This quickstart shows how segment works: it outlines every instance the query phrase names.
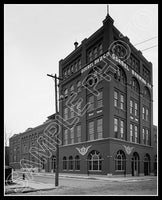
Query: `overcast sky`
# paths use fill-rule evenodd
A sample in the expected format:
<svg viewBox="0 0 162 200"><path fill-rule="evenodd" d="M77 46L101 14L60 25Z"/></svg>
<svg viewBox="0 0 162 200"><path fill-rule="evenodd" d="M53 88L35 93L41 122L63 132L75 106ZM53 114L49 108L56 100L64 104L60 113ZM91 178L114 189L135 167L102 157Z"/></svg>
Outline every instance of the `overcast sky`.
<svg viewBox="0 0 162 200"><path fill-rule="evenodd" d="M7 132L12 132L12 134L23 132L30 127L34 127L43 123L47 117L55 112L54 105L54 81L45 74L50 73L58 73L58 64L59 60L65 57L74 50L74 43L77 39L79 45L84 38L87 38L102 26L102 21L106 18L107 4L80 4L39 4L21 4L6 4L4 7L4 124ZM123 34L128 36L132 44L136 44L145 40L158 36L158 4L129 4L110 4L109 7L110 16L114 19L114 24ZM153 121L156 126L158 123L158 46L150 49L143 51L143 55L153 64L153 79L154 91L153 95L154 105ZM136 46L140 51L158 44L158 37Z"/></svg>

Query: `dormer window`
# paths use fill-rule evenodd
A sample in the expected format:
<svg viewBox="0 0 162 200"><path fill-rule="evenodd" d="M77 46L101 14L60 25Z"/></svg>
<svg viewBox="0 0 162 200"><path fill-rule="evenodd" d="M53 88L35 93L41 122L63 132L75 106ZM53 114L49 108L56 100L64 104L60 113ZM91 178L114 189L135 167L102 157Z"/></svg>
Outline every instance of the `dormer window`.
<svg viewBox="0 0 162 200"><path fill-rule="evenodd" d="M89 61L92 61L93 60L92 55L92 51L90 51L89 54Z"/></svg>
<svg viewBox="0 0 162 200"><path fill-rule="evenodd" d="M65 97L69 96L68 95L68 89L65 89L64 92Z"/></svg>
<svg viewBox="0 0 162 200"><path fill-rule="evenodd" d="M74 65L71 65L71 73L74 73Z"/></svg>
<svg viewBox="0 0 162 200"><path fill-rule="evenodd" d="M63 72L64 76L65 79L67 76L67 70L64 70L64 74Z"/></svg>
<svg viewBox="0 0 162 200"><path fill-rule="evenodd" d="M70 68L68 68L67 72L68 70L68 76L70 76Z"/></svg>
<svg viewBox="0 0 162 200"><path fill-rule="evenodd" d="M94 52L94 58L97 58L97 48L95 46L94 50L93 54Z"/></svg>
<svg viewBox="0 0 162 200"><path fill-rule="evenodd" d="M101 43L99 46L99 54L100 56L103 52L103 48Z"/></svg>
<svg viewBox="0 0 162 200"><path fill-rule="evenodd" d="M75 66L75 72L79 71L78 70L78 66L76 61Z"/></svg>
<svg viewBox="0 0 162 200"><path fill-rule="evenodd" d="M79 58L78 65L78 69L81 69L81 60Z"/></svg>

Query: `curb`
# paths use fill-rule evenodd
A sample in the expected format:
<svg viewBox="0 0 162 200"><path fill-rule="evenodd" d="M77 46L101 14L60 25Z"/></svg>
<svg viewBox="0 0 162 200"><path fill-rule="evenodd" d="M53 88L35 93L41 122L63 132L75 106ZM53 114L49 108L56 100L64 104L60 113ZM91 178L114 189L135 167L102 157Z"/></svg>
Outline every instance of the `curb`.
<svg viewBox="0 0 162 200"><path fill-rule="evenodd" d="M27 193L41 191L46 191L56 189L60 187L54 187L56 188L51 188L37 189L32 189L24 191L20 192L22 191L15 192L14 190L12 190L4 193L7 194L12 194L23 193Z"/></svg>
<svg viewBox="0 0 162 200"><path fill-rule="evenodd" d="M34 189L26 191L21 192L24 193L35 192L40 191L46 191L55 189L57 188L45 188L47 189L43 188L45 189Z"/></svg>

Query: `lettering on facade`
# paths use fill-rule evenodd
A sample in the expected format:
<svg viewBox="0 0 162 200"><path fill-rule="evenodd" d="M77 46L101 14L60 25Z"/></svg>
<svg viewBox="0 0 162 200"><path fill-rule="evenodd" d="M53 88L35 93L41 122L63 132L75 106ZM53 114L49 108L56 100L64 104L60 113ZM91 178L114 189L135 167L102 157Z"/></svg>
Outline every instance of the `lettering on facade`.
<svg viewBox="0 0 162 200"><path fill-rule="evenodd" d="M151 90L151 85L150 84L145 81L147 80L145 80L137 73L133 70L132 71L132 75L133 75L139 80L149 87Z"/></svg>
<svg viewBox="0 0 162 200"><path fill-rule="evenodd" d="M113 53L111 57L114 59L112 60L114 60L120 64L128 71L129 71L129 68L127 64L126 64L121 60L114 54Z"/></svg>
<svg viewBox="0 0 162 200"><path fill-rule="evenodd" d="M81 155L85 155L86 154L88 150L92 145L91 145L87 147L82 146L84 147L80 148L77 148L76 146L76 148Z"/></svg>
<svg viewBox="0 0 162 200"><path fill-rule="evenodd" d="M108 58L108 57L113 59L113 60L117 62L122 66L128 71L130 71L128 65L121 60L114 54L111 55L109 51L107 52L98 58L96 59L88 65L81 70L81 73L83 73L94 66L98 63L104 59ZM146 85L151 89L152 87L149 83L145 82L147 81L145 80L137 73L133 70L131 70L132 75L133 75L139 80Z"/></svg>

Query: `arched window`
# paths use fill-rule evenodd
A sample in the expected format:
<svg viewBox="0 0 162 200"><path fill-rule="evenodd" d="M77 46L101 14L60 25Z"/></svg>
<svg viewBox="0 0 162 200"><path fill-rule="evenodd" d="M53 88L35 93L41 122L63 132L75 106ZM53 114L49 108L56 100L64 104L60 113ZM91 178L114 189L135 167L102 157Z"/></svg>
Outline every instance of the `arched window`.
<svg viewBox="0 0 162 200"><path fill-rule="evenodd" d="M132 175L132 176L136 176L139 175L140 171L140 161L139 154L136 152L134 152L132 157L131 160Z"/></svg>
<svg viewBox="0 0 162 200"><path fill-rule="evenodd" d="M95 86L98 80L99 82L99 76L93 69L91 70L90 70L87 77L85 82L86 86L86 87L90 88L94 87L94 84Z"/></svg>
<svg viewBox="0 0 162 200"><path fill-rule="evenodd" d="M139 93L140 91L140 87L138 81L133 77L131 80L131 87L135 92Z"/></svg>
<svg viewBox="0 0 162 200"><path fill-rule="evenodd" d="M100 56L103 52L103 47L101 43L99 46L99 54Z"/></svg>
<svg viewBox="0 0 162 200"><path fill-rule="evenodd" d="M70 89L71 95L74 93L74 85L71 85Z"/></svg>
<svg viewBox="0 0 162 200"><path fill-rule="evenodd" d="M75 158L75 170L80 170L80 157L77 155Z"/></svg>
<svg viewBox="0 0 162 200"><path fill-rule="evenodd" d="M146 87L144 87L144 90L143 95L146 99L151 100L151 95L149 89Z"/></svg>
<svg viewBox="0 0 162 200"><path fill-rule="evenodd" d="M63 170L67 170L67 160L65 156L63 158Z"/></svg>
<svg viewBox="0 0 162 200"><path fill-rule="evenodd" d="M70 76L71 72L70 68L67 69L68 76Z"/></svg>
<svg viewBox="0 0 162 200"><path fill-rule="evenodd" d="M116 155L115 158L115 170L117 171L121 171L125 170L125 166L126 158L125 153L121 150L119 150Z"/></svg>
<svg viewBox="0 0 162 200"><path fill-rule="evenodd" d="M53 171L54 173L56 169L56 157L53 155L51 158L51 168Z"/></svg>
<svg viewBox="0 0 162 200"><path fill-rule="evenodd" d="M78 66L77 62L75 62L74 67L75 72L79 71L78 70Z"/></svg>
<svg viewBox="0 0 162 200"><path fill-rule="evenodd" d="M81 81L78 81L77 84L77 92L81 92Z"/></svg>
<svg viewBox="0 0 162 200"><path fill-rule="evenodd" d="M67 88L64 90L64 94L66 98L68 95L68 90Z"/></svg>
<svg viewBox="0 0 162 200"><path fill-rule="evenodd" d="M119 79L122 84L126 85L126 80L127 82L126 78L126 75L124 71L121 67L118 66L119 69L118 72Z"/></svg>
<svg viewBox="0 0 162 200"><path fill-rule="evenodd" d="M94 56L94 58L97 58L97 48L95 47L93 52Z"/></svg>
<svg viewBox="0 0 162 200"><path fill-rule="evenodd" d="M74 73L74 65L71 65L71 73Z"/></svg>
<svg viewBox="0 0 162 200"><path fill-rule="evenodd" d="M73 170L73 157L71 155L69 158L69 170Z"/></svg>
<svg viewBox="0 0 162 200"><path fill-rule="evenodd" d="M41 158L41 165L42 169L45 169L45 159Z"/></svg>
<svg viewBox="0 0 162 200"><path fill-rule="evenodd" d="M78 62L78 69L81 69L81 59L79 59Z"/></svg>
<svg viewBox="0 0 162 200"><path fill-rule="evenodd" d="M88 58L89 62L93 60L92 55L92 51L90 51L88 55Z"/></svg>
<svg viewBox="0 0 162 200"><path fill-rule="evenodd" d="M63 74L65 79L67 76L67 70L64 70Z"/></svg>
<svg viewBox="0 0 162 200"><path fill-rule="evenodd" d="M102 167L102 159L101 155L98 151L94 150L93 151L89 153L88 158L88 169L91 171L101 171Z"/></svg>
<svg viewBox="0 0 162 200"><path fill-rule="evenodd" d="M144 161L149 162L150 162L150 156L147 152L144 157Z"/></svg>

